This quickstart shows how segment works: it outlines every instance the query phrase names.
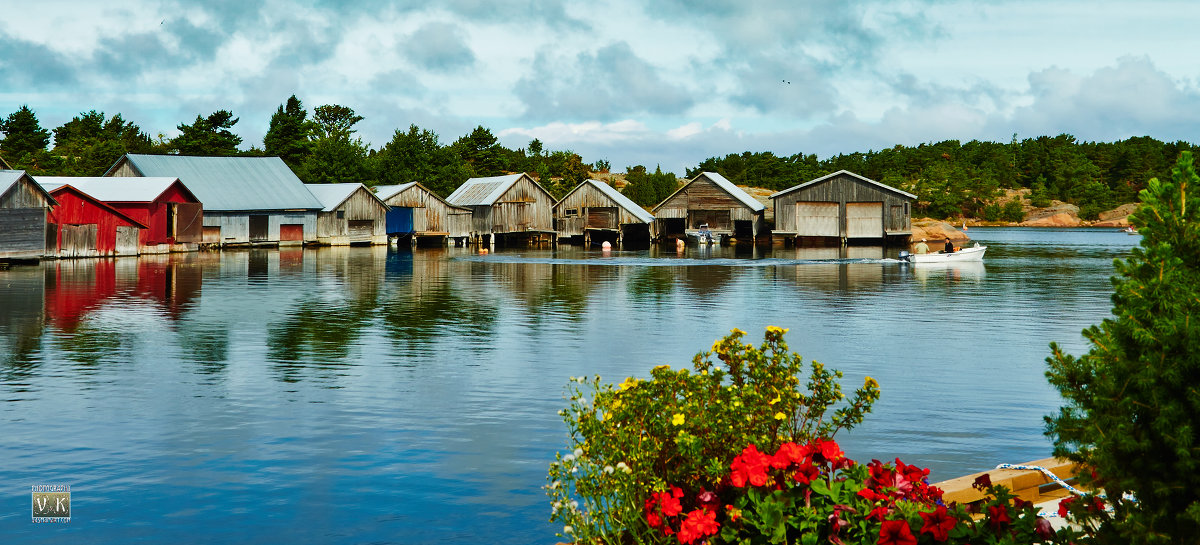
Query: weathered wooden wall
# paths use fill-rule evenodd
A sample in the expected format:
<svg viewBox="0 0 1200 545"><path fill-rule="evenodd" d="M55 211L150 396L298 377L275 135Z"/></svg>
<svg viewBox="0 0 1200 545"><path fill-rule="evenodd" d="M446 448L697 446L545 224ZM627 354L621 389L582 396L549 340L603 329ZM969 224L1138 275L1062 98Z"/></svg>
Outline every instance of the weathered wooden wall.
<svg viewBox="0 0 1200 545"><path fill-rule="evenodd" d="M911 233L910 198L847 174L840 174L822 182L774 197L776 232L809 236L836 236L881 238L886 235L902 235ZM861 218L866 212L865 207L856 211L848 210L847 203L876 203L882 214L878 227L865 225L861 220L851 229L852 216ZM825 231L825 219L811 217L814 212L826 210L818 203L836 203L838 207L838 232L834 235L821 234L810 230ZM872 214L878 213L872 205Z"/></svg>
<svg viewBox="0 0 1200 545"><path fill-rule="evenodd" d="M140 229L115 211L77 193L75 189L69 186L64 186L50 194L59 202L49 214L48 221L56 226L59 248L48 249L47 254L56 253L61 257L78 257L124 255L136 255L136 242L131 251L127 243L118 248L117 241L117 227L134 227Z"/></svg>
<svg viewBox="0 0 1200 545"><path fill-rule="evenodd" d="M0 208L0 258L11 259L34 259L42 257L46 251L47 210L43 208Z"/></svg>
<svg viewBox="0 0 1200 545"><path fill-rule="evenodd" d="M250 242L250 215L268 215L266 239L260 242L269 244L280 242L280 225L300 225L304 233L302 242L316 242L316 211L298 211L284 212L262 211L258 212L236 211L232 212L206 211L203 219L205 243L215 239L217 244L245 244Z"/></svg>
<svg viewBox="0 0 1200 545"><path fill-rule="evenodd" d="M172 245L187 243L197 243L202 241L203 210L201 203L190 196L183 188L180 182L175 182L163 194L148 202L111 202L107 204L136 220L148 225L148 229L142 229L139 243L143 251L158 252L162 246L171 249ZM175 250L185 249L183 245L174 247ZM196 249L193 244L189 249Z"/></svg>
<svg viewBox="0 0 1200 545"><path fill-rule="evenodd" d="M416 236L443 234L451 238L466 237L470 235L472 223L470 210L450 205L419 184L409 187L384 201L393 208L414 208L413 226Z"/></svg>
<svg viewBox="0 0 1200 545"><path fill-rule="evenodd" d="M657 220L672 218L686 218L686 229L699 229L701 224L707 223L712 232L731 232L734 228L734 221L748 221L753 223L757 233L762 231L763 214L754 210L705 177L698 177L655 208L654 213Z"/></svg>
<svg viewBox="0 0 1200 545"><path fill-rule="evenodd" d="M582 235L585 229L608 229L619 230L621 225L644 223L641 219L623 207L609 196L589 184L585 183L556 204L553 209L559 236L568 237Z"/></svg>
<svg viewBox="0 0 1200 545"><path fill-rule="evenodd" d="M533 231L554 232L553 211L554 199L527 176L522 176L491 206L488 214L477 214L474 222L476 230L483 233L509 233Z"/></svg>
<svg viewBox="0 0 1200 545"><path fill-rule="evenodd" d="M345 245L356 243L387 244L386 225L387 208L364 187L359 187L337 209L327 212L323 211L317 214L316 230L318 244ZM339 212L343 215L342 219L337 217Z"/></svg>

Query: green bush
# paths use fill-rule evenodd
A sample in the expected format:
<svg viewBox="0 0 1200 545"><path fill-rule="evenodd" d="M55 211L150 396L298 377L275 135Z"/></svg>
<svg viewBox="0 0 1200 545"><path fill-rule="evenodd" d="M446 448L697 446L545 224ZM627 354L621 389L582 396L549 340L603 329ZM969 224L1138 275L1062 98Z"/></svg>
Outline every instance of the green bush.
<svg viewBox="0 0 1200 545"><path fill-rule="evenodd" d="M645 521L645 502L655 494L681 487L692 493L715 490L728 475L731 461L749 444L771 451L786 442L825 438L861 423L879 394L878 384L870 378L847 399L837 381L843 375L812 361L804 391L800 380L805 368L801 357L791 352L783 339L786 330L770 326L759 348L741 341L745 333L736 329L714 343L711 351L695 355L690 369L653 368L650 380L628 378L618 386L602 383L600 377L573 379L566 391L571 404L561 412L571 437L566 454L558 454L549 469L547 492L553 502L552 521L564 523L563 537L586 543L659 542L660 534Z"/></svg>
<svg viewBox="0 0 1200 545"><path fill-rule="evenodd" d="M1001 212L1001 219L1005 221L1017 223L1024 221L1026 216L1022 202L1019 200L1013 200L1005 203Z"/></svg>
<svg viewBox="0 0 1200 545"><path fill-rule="evenodd" d="M1141 245L1133 250L1128 259L1116 261L1112 317L1082 332L1092 347L1083 356L1073 357L1052 343L1047 376L1067 402L1056 415L1047 416L1047 433L1055 442L1055 453L1094 468L1094 473L1081 476L1085 483L1105 492L1114 512L1099 529L1098 541L1108 543L1194 543L1200 534L1200 406L1200 318L1200 184L1190 152L1183 152L1168 182L1152 179L1140 195L1142 207L1129 219L1142 235Z"/></svg>

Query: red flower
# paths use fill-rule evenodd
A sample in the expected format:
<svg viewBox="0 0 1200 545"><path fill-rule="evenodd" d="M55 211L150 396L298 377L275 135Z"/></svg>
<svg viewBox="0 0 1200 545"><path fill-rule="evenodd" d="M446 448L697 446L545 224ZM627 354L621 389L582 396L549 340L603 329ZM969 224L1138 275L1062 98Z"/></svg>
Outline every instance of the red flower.
<svg viewBox="0 0 1200 545"><path fill-rule="evenodd" d="M844 453L835 441L818 439L812 443L815 451L826 461L832 463L836 463L844 457Z"/></svg>
<svg viewBox="0 0 1200 545"><path fill-rule="evenodd" d="M1105 510L1105 505L1102 499L1098 497L1092 497L1092 505L1088 507L1090 512L1099 512Z"/></svg>
<svg viewBox="0 0 1200 545"><path fill-rule="evenodd" d="M887 506L878 506L871 510L871 512L864 518L871 519L882 522L887 515L890 511Z"/></svg>
<svg viewBox="0 0 1200 545"><path fill-rule="evenodd" d="M999 532L1006 525L1011 522L1006 505L997 505L995 506L988 506L987 511L988 523L994 531Z"/></svg>
<svg viewBox="0 0 1200 545"><path fill-rule="evenodd" d="M656 529L660 528L663 524L662 519L655 513L651 512L646 514L646 519L649 526Z"/></svg>
<svg viewBox="0 0 1200 545"><path fill-rule="evenodd" d="M990 478L990 474L984 473L986 474L981 475L974 480L973 487L981 491L983 491L992 486L992 483Z"/></svg>
<svg viewBox="0 0 1200 545"><path fill-rule="evenodd" d="M882 523L878 545L917 545L917 539L912 533L906 521L900 520L889 520Z"/></svg>
<svg viewBox="0 0 1200 545"><path fill-rule="evenodd" d="M810 463L802 465L793 473L793 479L800 484L807 484L819 477L820 473L818 468Z"/></svg>
<svg viewBox="0 0 1200 545"><path fill-rule="evenodd" d="M771 466L781 470L793 463L802 464L808 461L812 452L808 446L802 446L792 442L782 444L771 460Z"/></svg>
<svg viewBox="0 0 1200 545"><path fill-rule="evenodd" d="M1065 518L1068 516L1069 510L1069 505L1076 500L1076 496L1070 496L1065 498L1059 502L1059 506L1057 511L1059 516Z"/></svg>
<svg viewBox="0 0 1200 545"><path fill-rule="evenodd" d="M668 517L674 516L680 514L682 510L681 504L678 498L666 493L657 493L659 505L663 514Z"/></svg>
<svg viewBox="0 0 1200 545"><path fill-rule="evenodd" d="M715 519L716 513L713 511L698 509L690 512L682 523L678 536L680 543L688 545L701 538L717 533L719 526Z"/></svg>
<svg viewBox="0 0 1200 545"><path fill-rule="evenodd" d="M857 493L858 496L862 498L872 502L881 500L886 499L886 496L879 494L872 490L868 488L864 488Z"/></svg>
<svg viewBox="0 0 1200 545"><path fill-rule="evenodd" d="M755 445L749 445L731 464L731 482L736 487L744 487L747 481L754 486L762 486L766 484L768 478L766 471L770 464L771 458L758 451Z"/></svg>
<svg viewBox="0 0 1200 545"><path fill-rule="evenodd" d="M929 513L921 512L920 515L923 520L923 525L920 531L922 533L929 533L933 535L934 540L940 542L948 539L948 532L956 526L958 521L954 518L950 516L945 506L938 506L935 511Z"/></svg>

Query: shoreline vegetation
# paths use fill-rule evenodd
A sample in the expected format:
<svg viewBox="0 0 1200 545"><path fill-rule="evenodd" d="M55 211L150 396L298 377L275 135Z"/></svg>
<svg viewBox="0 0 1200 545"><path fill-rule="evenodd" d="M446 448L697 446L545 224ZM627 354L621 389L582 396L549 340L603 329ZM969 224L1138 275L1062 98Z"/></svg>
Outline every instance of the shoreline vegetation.
<svg viewBox="0 0 1200 545"><path fill-rule="evenodd" d="M1008 142L950 140L833 155L822 159L814 154L777 155L771 151L733 153L703 160L680 175L657 166L627 165L624 172L612 172L610 158L594 158L590 163L571 149L551 150L536 138L519 148L504 147L490 129L481 125L453 141L444 144L437 133L414 124L396 129L390 141L376 146L356 135L355 125L365 119L348 106L328 103L308 110L294 94L270 117L262 144L247 142L231 131L241 120L231 111L223 109L177 125L178 136L170 137L159 131L148 132L121 116L90 110L51 130L42 127L34 110L26 104L0 119L0 158L12 168L27 171L32 175L100 176L125 153L172 154L199 156L278 156L306 183L360 182L372 187L418 181L443 198L469 178L526 172L558 199L589 177L607 182L642 207L653 207L701 171L717 172L740 187L757 188L766 195L843 169L918 196L912 215L975 225L1071 226L1080 225L1123 227L1125 203L1133 203L1150 178L1165 179L1181 153L1200 149L1189 142L1164 142L1146 135L1113 142L1082 142L1068 134L1019 139L1015 133Z"/></svg>

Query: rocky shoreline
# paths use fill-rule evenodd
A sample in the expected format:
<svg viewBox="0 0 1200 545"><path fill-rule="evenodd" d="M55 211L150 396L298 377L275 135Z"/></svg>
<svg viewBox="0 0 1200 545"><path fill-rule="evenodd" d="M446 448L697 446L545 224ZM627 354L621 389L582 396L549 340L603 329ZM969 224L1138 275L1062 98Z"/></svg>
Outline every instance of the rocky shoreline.
<svg viewBox="0 0 1200 545"><path fill-rule="evenodd" d="M1021 222L986 221L969 218L951 221L928 218L916 218L912 219L913 243L924 239L935 241L949 239L957 243L970 239L968 232L970 227L982 226L991 227L1078 227L1121 228L1129 226L1128 216L1137 209L1138 203L1124 204L1112 210L1100 213L1098 219L1093 221L1083 220L1078 216L1078 206L1053 200L1051 206L1044 208L1036 208L1026 205L1026 219ZM968 227L967 231L962 230L961 226Z"/></svg>

